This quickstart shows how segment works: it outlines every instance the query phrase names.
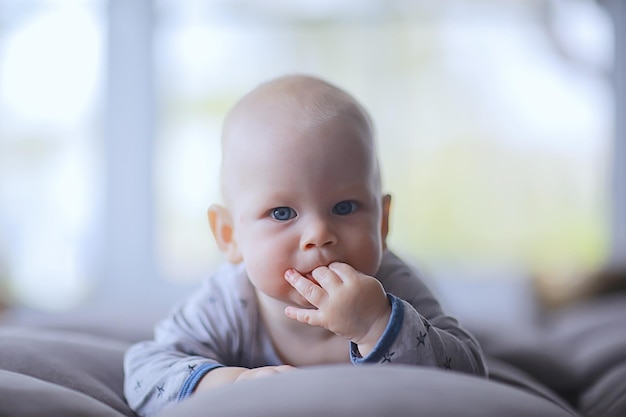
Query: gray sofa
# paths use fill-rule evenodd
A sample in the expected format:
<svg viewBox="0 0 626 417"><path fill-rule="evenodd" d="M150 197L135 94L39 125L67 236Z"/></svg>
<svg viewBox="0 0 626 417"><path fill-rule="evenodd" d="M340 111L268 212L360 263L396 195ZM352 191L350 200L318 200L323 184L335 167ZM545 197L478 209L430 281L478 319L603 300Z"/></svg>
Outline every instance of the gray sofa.
<svg viewBox="0 0 626 417"><path fill-rule="evenodd" d="M416 416L555 416L626 417L626 295L608 295L545 314L537 323L499 329L478 327L471 329L478 337L485 352L489 369L489 380L443 370L395 365L358 367L348 365L313 367L269 378L238 383L195 396L162 411L159 417L194 416ZM130 343L150 336L151 319L129 322L122 319L123 314L118 311L116 315L23 317L12 315L0 316L0 417L41 416L105 416L118 417L135 415L125 403L122 390L122 356Z"/></svg>

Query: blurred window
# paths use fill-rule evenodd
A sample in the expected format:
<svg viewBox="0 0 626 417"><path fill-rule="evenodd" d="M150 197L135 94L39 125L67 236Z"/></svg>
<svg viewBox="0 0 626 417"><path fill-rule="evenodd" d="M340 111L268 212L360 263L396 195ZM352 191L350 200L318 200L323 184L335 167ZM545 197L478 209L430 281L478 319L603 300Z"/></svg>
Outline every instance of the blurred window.
<svg viewBox="0 0 626 417"><path fill-rule="evenodd" d="M218 257L204 214L210 202L218 200L219 135L221 119L236 99L262 81L287 73L302 72L319 75L347 89L365 104L377 124L385 186L393 195L391 246L419 263L471 276L473 271L567 271L591 268L602 262L606 254L607 148L612 138L611 95L608 74L611 63L611 24L607 15L594 1L553 1L357 2L310 2L204 1L182 2L161 0L157 3L157 69L161 111L157 142L157 174L159 258L169 280L193 279Z"/></svg>
<svg viewBox="0 0 626 417"><path fill-rule="evenodd" d="M101 1L70 1L0 0L0 290L29 305L46 308L61 308L76 303L86 295L90 282L87 264L90 256L89 236L99 194L98 184L101 176L98 147L99 121L99 102L101 89L103 47Z"/></svg>
<svg viewBox="0 0 626 417"><path fill-rule="evenodd" d="M106 121L123 130L125 121L140 119L148 136L155 121L155 138L143 138L146 155L154 155L154 164L140 165L155 186L137 206L130 200L143 198L129 193L128 205L145 209L154 191L154 213L146 213L148 224L116 232L156 238L156 273L149 266L155 262L150 251L128 245L128 253L116 255L118 264L138 274L101 278L114 294L124 292L120 286L135 278L142 286L163 282L175 285L198 281L221 260L206 221L206 208L218 199L219 138L222 119L236 100L260 82L287 73L302 72L321 76L348 90L367 107L376 122L385 189L393 195L390 246L413 261L454 277L515 276L512 272L585 270L604 262L607 249L609 155L613 132L612 103L609 74L613 59L610 18L594 0L463 0L446 2L367 0L352 1L140 0L153 8L154 18L136 25L137 13L119 16L115 27L144 37L152 29L154 61L139 70L123 59L115 69L142 78L154 76L154 91L128 90L127 95L146 94L132 103L147 103L156 96L157 121L142 119L151 112L139 109ZM103 97L110 75L103 74L105 53L120 44L105 45L109 2L125 0L0 0L0 294L9 292L19 302L43 308L63 308L83 301L93 290L99 263L110 261L101 223L109 209L104 189L116 156L103 133ZM138 187L144 186L129 170L116 175ZM149 295L160 296L166 287L154 287Z"/></svg>

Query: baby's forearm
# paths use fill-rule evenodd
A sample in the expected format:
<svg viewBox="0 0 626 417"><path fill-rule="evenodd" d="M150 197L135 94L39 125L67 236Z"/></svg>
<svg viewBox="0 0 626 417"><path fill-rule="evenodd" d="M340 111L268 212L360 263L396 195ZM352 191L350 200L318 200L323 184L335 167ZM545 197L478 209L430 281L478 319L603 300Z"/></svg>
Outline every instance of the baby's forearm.
<svg viewBox="0 0 626 417"><path fill-rule="evenodd" d="M295 368L289 365L280 365L278 366L267 366L250 369L242 367L220 367L213 369L202 378L198 384L194 392L202 391L218 387L227 384L243 380L269 376L294 370Z"/></svg>
<svg viewBox="0 0 626 417"><path fill-rule="evenodd" d="M390 318L391 312L391 306L388 311L382 316L374 322L369 331L360 341L356 342L359 351L362 356L365 357L372 351L382 336L386 328Z"/></svg>
<svg viewBox="0 0 626 417"><path fill-rule="evenodd" d="M392 298L392 311L388 326L375 349L366 352L362 349L360 344L353 343L351 349L351 359L354 364L379 363L393 363L432 366L479 375L486 375L486 369L480 348L473 338L458 326L456 320L448 316L433 317L432 322L419 314L411 304L396 297Z"/></svg>
<svg viewBox="0 0 626 417"><path fill-rule="evenodd" d="M248 368L238 367L218 367L207 373L199 382L194 392L204 391L237 381L240 375L250 370Z"/></svg>

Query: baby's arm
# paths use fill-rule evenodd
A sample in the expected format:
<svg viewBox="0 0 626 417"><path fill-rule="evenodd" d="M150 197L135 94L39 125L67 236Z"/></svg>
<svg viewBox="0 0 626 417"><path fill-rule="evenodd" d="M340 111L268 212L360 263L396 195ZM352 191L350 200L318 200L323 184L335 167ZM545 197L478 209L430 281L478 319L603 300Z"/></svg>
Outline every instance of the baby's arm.
<svg viewBox="0 0 626 417"><path fill-rule="evenodd" d="M208 359L199 354L191 353L193 348L189 341L181 337L180 342L168 343L162 343L162 339L138 343L130 347L124 356L124 370L125 374L124 387L125 398L132 409L140 416L149 416L158 413L164 406L174 403L191 394L198 382L206 375L223 366L218 361Z"/></svg>
<svg viewBox="0 0 626 417"><path fill-rule="evenodd" d="M357 354L352 356L352 361L358 363L385 362L429 365L483 376L486 372L482 350L472 335L460 326L456 319L444 313L438 301L413 269L389 251L385 252L383 263L376 276L381 280L392 301L392 317L375 355L359 358Z"/></svg>
<svg viewBox="0 0 626 417"><path fill-rule="evenodd" d="M288 372L297 369L289 365L281 365L277 366L268 366L250 369L242 367L221 367L213 370L205 375L196 386L195 392L207 390L230 383L246 380L265 377L277 374Z"/></svg>
<svg viewBox="0 0 626 417"><path fill-rule="evenodd" d="M251 369L243 367L225 366L215 360L203 356L206 352L210 357L215 356L208 353L205 348L199 348L203 355L196 355L185 352L186 348L179 350L173 345L163 345L154 341L138 343L129 349L125 357L125 395L129 404L139 415L146 416L155 414L166 405L178 402L196 392L210 389L229 383L287 372L296 368L287 365L258 367ZM179 346L189 344L188 340Z"/></svg>
<svg viewBox="0 0 626 417"><path fill-rule="evenodd" d="M219 350L214 341L208 342L200 341L200 335L205 330L199 327L195 329L197 335L187 331L190 317L178 311L171 317L161 322L156 330L155 340L143 342L133 345L126 353L124 362L125 374L125 396L132 409L142 416L154 415L167 405L175 403L191 395L195 392L242 380L268 376L294 369L289 366L268 366L249 369L244 367L224 366L223 363L230 362Z"/></svg>
<svg viewBox="0 0 626 417"><path fill-rule="evenodd" d="M196 391L232 381L264 376L288 370L284 367L263 365L281 365L277 360L268 359L263 342L259 340L257 330L259 317L254 292L246 278L244 270L234 266L225 265L217 274L206 281L200 290L196 292L156 326L153 340L137 343L127 351L124 359L125 385L125 396L132 409L142 416L155 415L165 406L187 397Z"/></svg>
<svg viewBox="0 0 626 417"><path fill-rule="evenodd" d="M433 366L481 375L486 373L481 349L472 336L460 327L455 319L444 314L438 302L412 269L390 252L386 251L377 277L385 288L390 312L387 316L379 315L380 321L374 322L362 314L363 308L372 307L372 299L378 306L382 297L375 291L370 292L368 297L364 297L364 293L360 293L364 304L361 309L346 305L340 318L326 299L340 299L329 294L324 296L323 292L333 292L337 289L322 283L318 286L301 276L285 277L318 309L308 310L289 307L285 313L291 318L314 325L322 326L336 332L337 324L330 325L338 321L352 329L359 329L355 321L362 321L371 327L371 336L379 335L372 344L372 339L352 339L348 330L344 334L352 340L351 358L354 364L369 363L400 363ZM367 278L374 279L361 274L362 283L372 284ZM380 322L385 322L381 331ZM322 303L314 304L322 299Z"/></svg>
<svg viewBox="0 0 626 417"><path fill-rule="evenodd" d="M397 363L423 365L481 375L486 373L482 356L480 349L471 336L460 328L455 320L448 316L439 316L429 320L421 314L409 303L397 297L391 295L393 308L392 313L388 326L376 347L366 356L361 355L359 349L353 345L351 353L352 362L356 364L379 363Z"/></svg>

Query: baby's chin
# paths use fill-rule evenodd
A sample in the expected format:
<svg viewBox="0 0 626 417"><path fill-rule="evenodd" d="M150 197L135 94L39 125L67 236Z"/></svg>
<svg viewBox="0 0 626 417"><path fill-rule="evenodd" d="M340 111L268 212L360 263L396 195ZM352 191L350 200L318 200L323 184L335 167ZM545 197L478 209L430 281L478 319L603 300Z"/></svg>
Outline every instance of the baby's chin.
<svg viewBox="0 0 626 417"><path fill-rule="evenodd" d="M294 289L284 289L280 291L269 291L256 288L255 291L260 301L263 305L272 309L276 309L280 310L287 306L294 306L300 308L313 309L316 307L311 304L301 295Z"/></svg>
<svg viewBox="0 0 626 417"><path fill-rule="evenodd" d="M295 294L285 302L289 305L294 306L299 308L310 309L316 309L316 307L310 303L303 297L299 294Z"/></svg>

